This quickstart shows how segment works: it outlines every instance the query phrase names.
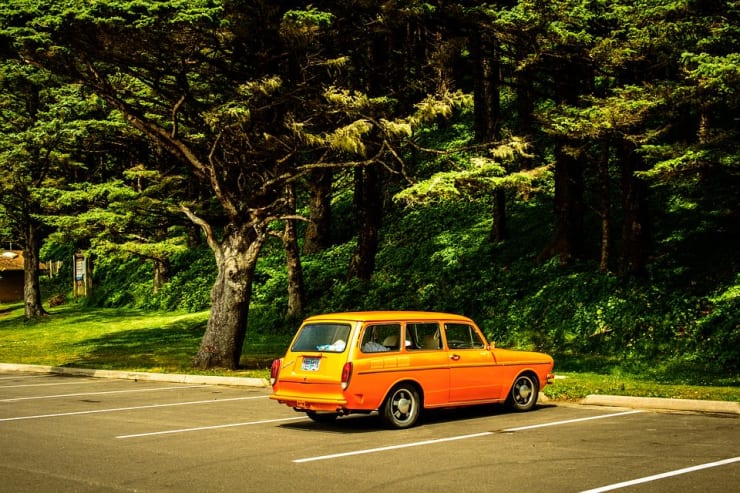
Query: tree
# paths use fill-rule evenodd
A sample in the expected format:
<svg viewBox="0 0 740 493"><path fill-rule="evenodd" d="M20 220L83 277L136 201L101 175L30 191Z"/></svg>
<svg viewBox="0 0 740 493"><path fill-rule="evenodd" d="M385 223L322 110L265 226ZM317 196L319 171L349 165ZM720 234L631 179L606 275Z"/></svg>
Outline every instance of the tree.
<svg viewBox="0 0 740 493"><path fill-rule="evenodd" d="M126 162L118 162L112 152L107 154L108 165L122 168L126 165L134 164L131 168L111 171L107 179L97 183L89 181L70 184L63 188L47 190L45 198L46 212L42 221L55 229L49 236L48 241L60 244L71 243L93 255L98 256L115 254L124 257L136 257L153 262L153 289L156 294L169 279L171 257L186 248L187 241L184 221L177 204L188 197L183 192L184 177L153 169L148 169L141 163L136 164L133 155L123 158ZM139 140L137 148L145 155L148 148L146 143Z"/></svg>
<svg viewBox="0 0 740 493"><path fill-rule="evenodd" d="M499 42L491 23L492 15L485 7L472 9L467 15L468 31L467 45L469 46L473 77L474 116L474 131L477 142L492 145L496 145L501 142L504 119L502 112L501 93L503 83ZM493 218L490 239L497 242L505 240L508 235L506 205L506 192L504 188L499 187L493 189Z"/></svg>
<svg viewBox="0 0 740 493"><path fill-rule="evenodd" d="M310 173L306 182L309 189L309 198L308 202L309 212L309 217L304 238L303 253L308 254L317 253L327 248L331 241L331 206L333 175L331 168L314 170Z"/></svg>
<svg viewBox="0 0 740 493"><path fill-rule="evenodd" d="M45 213L45 188L63 183L80 163L75 144L79 136L86 131L80 123L91 109L81 92L79 86L62 84L49 72L23 64L10 50L0 62L0 173L0 203L4 222L12 232L12 237L22 245L24 260L24 312L26 319L44 315L39 284L40 248L47 231L39 217Z"/></svg>
<svg viewBox="0 0 740 493"><path fill-rule="evenodd" d="M362 281L369 281L374 271L375 265L375 257L378 247L378 234L383 214L382 171L377 165L364 168L357 168L354 172L354 196L356 219L359 229L356 249L351 258L348 273L348 279L356 278Z"/></svg>
<svg viewBox="0 0 740 493"><path fill-rule="evenodd" d="M439 65L434 65L432 60L439 42L439 8L425 1L406 2L368 2L346 3L333 9L343 22L336 24L336 40L349 40L346 53L354 60L346 76L346 85L373 98L382 99L393 113L402 115L414 112L414 105L431 94L441 95L449 92ZM386 191L394 180L399 180L398 163L399 155L376 147L378 159L368 166L354 170L353 183L354 212L357 229L357 243L348 267L347 278L369 282L375 269L375 258L379 245L379 233L388 202ZM388 118L381 113L372 114L365 111L364 115L371 119ZM403 126L403 132L407 132L408 122Z"/></svg>
<svg viewBox="0 0 740 493"><path fill-rule="evenodd" d="M370 99L360 92L342 89L342 70L348 59L323 45L322 30L335 19L331 14L308 7L300 11L294 2L195 1L191 2L164 1L153 4L133 2L72 2L64 6L44 0L34 3L12 2L2 21L26 59L87 86L118 111L133 126L191 170L214 197L217 208L209 212L205 204L182 204L181 211L201 228L215 256L218 273L212 292L212 308L207 328L192 364L197 367L237 367L245 335L254 268L261 248L267 237L270 223L284 217L287 185L318 168L367 166L385 158L390 141L406 136L405 125L392 125L394 114L385 98ZM219 221L207 220L206 212Z"/></svg>
<svg viewBox="0 0 740 493"><path fill-rule="evenodd" d="M296 212L296 206L295 187L293 183L287 184L286 195L286 213L288 217L284 220L285 225L282 233L278 235L282 241L286 256L286 266L288 274L288 304L285 317L288 319L296 319L303 315L305 301L304 300L305 293L303 271L300 256L296 227L296 219L289 216L295 216Z"/></svg>

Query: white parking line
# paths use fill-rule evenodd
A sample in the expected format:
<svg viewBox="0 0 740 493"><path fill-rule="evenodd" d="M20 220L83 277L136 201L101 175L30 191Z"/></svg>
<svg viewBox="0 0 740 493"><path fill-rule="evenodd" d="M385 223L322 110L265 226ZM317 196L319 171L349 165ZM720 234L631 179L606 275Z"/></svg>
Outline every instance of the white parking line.
<svg viewBox="0 0 740 493"><path fill-rule="evenodd" d="M80 393L62 394L46 395L14 398L0 399L0 402L14 402L28 400L48 399L66 397L75 397L99 395L142 392L163 391L202 387L204 386L200 384L196 385L189 385L173 387L160 387L156 388L134 389L111 391L89 392Z"/></svg>
<svg viewBox="0 0 740 493"><path fill-rule="evenodd" d="M20 375L4 376L0 376L0 380L11 380L15 379L16 380L20 379L33 378L47 378L51 376L52 375L45 375L47 374L39 375L24 375Z"/></svg>
<svg viewBox="0 0 740 493"><path fill-rule="evenodd" d="M23 420L39 419L57 417L92 414L116 412L128 411L146 409L170 407L190 405L207 404L212 404L232 401L245 400L249 400L267 398L267 396L252 396L248 397L244 397L195 401L140 406L106 409L79 411L72 412L22 416L7 418L0 418L0 422L18 421Z"/></svg>
<svg viewBox="0 0 740 493"><path fill-rule="evenodd" d="M123 439L143 437L190 432L197 431L211 430L216 429L264 424L305 419L305 416L296 416L298 417L283 418L237 423L207 426L162 431L116 436L117 439Z"/></svg>
<svg viewBox="0 0 740 493"><path fill-rule="evenodd" d="M554 426L579 422L601 419L634 414L644 412L641 410L632 410L623 412L601 415L582 418L577 418L573 419L540 424L518 427L501 430L504 432L514 432L545 427Z"/></svg>
<svg viewBox="0 0 740 493"><path fill-rule="evenodd" d="M84 384L88 384L95 383L95 380L74 380L76 381L64 382L43 383L39 384L26 384L6 385L0 386L0 388L12 388L33 387L70 385Z"/></svg>
<svg viewBox="0 0 740 493"><path fill-rule="evenodd" d="M726 465L740 461L740 456L732 458L685 468L632 480L583 491L582 493L600 493L610 491L657 480L684 474L710 468Z"/></svg>
<svg viewBox="0 0 740 493"><path fill-rule="evenodd" d="M365 449L347 452L293 460L294 463L301 463L322 460L332 459L344 457L378 452L433 444L450 441L472 438L496 434L496 432L489 431L479 433L442 438L430 440L370 449ZM521 431L544 427L568 424L591 420L622 416L638 413L643 411L636 410L609 414L567 420L513 428L505 429L500 432L504 433Z"/></svg>
<svg viewBox="0 0 740 493"><path fill-rule="evenodd" d="M368 449L354 451L307 458L293 460L294 463L300 463L323 460L372 453L426 445L485 436L493 434L495 432L482 432L479 433L435 439L419 442L415 442L404 444Z"/></svg>

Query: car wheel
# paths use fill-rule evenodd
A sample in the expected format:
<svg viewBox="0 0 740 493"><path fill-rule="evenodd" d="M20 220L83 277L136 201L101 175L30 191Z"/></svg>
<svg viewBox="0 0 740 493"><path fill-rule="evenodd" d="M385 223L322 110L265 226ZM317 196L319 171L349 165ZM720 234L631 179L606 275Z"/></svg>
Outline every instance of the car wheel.
<svg viewBox="0 0 740 493"><path fill-rule="evenodd" d="M522 374L517 377L513 384L508 397L508 403L515 411L529 411L534 407L537 401L539 389L537 379L528 374Z"/></svg>
<svg viewBox="0 0 740 493"><path fill-rule="evenodd" d="M406 384L402 384L393 388L387 397L383 405L382 416L384 423L391 428L401 429L410 427L414 425L419 417L421 402L418 390L412 385Z"/></svg>
<svg viewBox="0 0 740 493"><path fill-rule="evenodd" d="M312 420L319 423L329 423L334 421L338 417L337 413L330 412L326 412L306 411L306 415Z"/></svg>

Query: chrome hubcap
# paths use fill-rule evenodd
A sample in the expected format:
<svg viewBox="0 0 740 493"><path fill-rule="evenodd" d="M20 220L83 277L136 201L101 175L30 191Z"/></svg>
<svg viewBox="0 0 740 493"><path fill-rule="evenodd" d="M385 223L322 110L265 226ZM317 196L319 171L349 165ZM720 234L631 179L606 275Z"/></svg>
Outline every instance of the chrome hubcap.
<svg viewBox="0 0 740 493"><path fill-rule="evenodd" d="M411 406L411 401L405 397L401 397L397 402L396 407L400 414L408 414L409 411Z"/></svg>
<svg viewBox="0 0 740 493"><path fill-rule="evenodd" d="M518 385L516 389L516 393L517 401L521 403L527 402L530 398L532 394L532 388L528 384L527 380L521 380Z"/></svg>
<svg viewBox="0 0 740 493"><path fill-rule="evenodd" d="M392 400L393 406L393 414L395 418L401 421L408 420L412 416L415 404L411 396L405 391L403 391L396 394Z"/></svg>

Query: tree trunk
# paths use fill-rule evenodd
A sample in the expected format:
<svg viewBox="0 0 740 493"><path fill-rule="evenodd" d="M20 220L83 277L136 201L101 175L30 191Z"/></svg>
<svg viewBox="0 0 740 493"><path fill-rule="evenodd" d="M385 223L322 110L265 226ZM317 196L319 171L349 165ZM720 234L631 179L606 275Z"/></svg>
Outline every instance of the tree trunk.
<svg viewBox="0 0 740 493"><path fill-rule="evenodd" d="M26 319L36 318L47 314L42 305L39 278L40 262L39 258L40 242L38 227L30 219L25 228L25 234L23 250L24 266L24 315Z"/></svg>
<svg viewBox="0 0 740 493"><path fill-rule="evenodd" d="M471 57L474 62L474 117L476 141L483 143L497 142L500 138L499 129L501 117L500 93L501 77L495 42L484 34L474 30L471 36ZM506 195L504 189L497 189L493 191L494 197L493 219L490 235L490 240L496 242L503 241L508 236L507 228Z"/></svg>
<svg viewBox="0 0 740 493"><path fill-rule="evenodd" d="M550 242L543 250L538 257L539 261L556 256L560 259L560 264L567 265L582 254L584 242L583 233L583 171L579 162L567 149L565 142L560 142L556 151L556 159L554 172L555 188L554 206L556 217L555 231Z"/></svg>
<svg viewBox="0 0 740 493"><path fill-rule="evenodd" d="M295 220L289 218L285 223L285 228L283 236L283 243L286 254L286 258L288 278L288 305L286 313L286 319L298 318L303 315L304 299L304 284L302 268L297 238ZM295 213L295 193L292 185L288 185L286 192L291 213Z"/></svg>
<svg viewBox="0 0 740 493"><path fill-rule="evenodd" d="M198 351L192 361L193 367L203 369L218 367L233 369L238 368L246 334L249 306L254 272L260 250L265 240L264 225L251 223L237 225L232 222L226 229L223 240L217 244L210 233L206 231L211 246L214 251L218 271L217 278L211 292L212 305L209 320Z"/></svg>
<svg viewBox="0 0 740 493"><path fill-rule="evenodd" d="M623 214L622 237L623 247L620 274L628 276L644 277L647 272L647 262L649 246L650 230L647 202L648 187L645 182L636 176L635 172L643 169L644 165L641 157L634 150L633 144L624 141L620 147L620 157L622 173L623 205Z"/></svg>
<svg viewBox="0 0 740 493"><path fill-rule="evenodd" d="M601 154L598 163L599 197L599 213L601 221L601 234L600 257L599 270L602 272L609 272L609 267L611 244L611 235L610 210L611 208L609 170L608 168L610 147L608 141L602 139Z"/></svg>
<svg viewBox="0 0 740 493"><path fill-rule="evenodd" d="M319 169L313 171L310 176L309 220L305 235L303 250L305 254L317 253L327 248L330 244L331 205L333 174L333 170L329 169Z"/></svg>
<svg viewBox="0 0 740 493"><path fill-rule="evenodd" d="M302 316L304 308L304 284L301 261L297 241L294 222L293 220L286 221L285 236L285 246L288 275L288 304L286 312L286 319L293 319Z"/></svg>
<svg viewBox="0 0 740 493"><path fill-rule="evenodd" d="M170 280L171 272L171 265L169 259L154 259L154 270L153 291L155 294L159 292L162 287Z"/></svg>
<svg viewBox="0 0 740 493"><path fill-rule="evenodd" d="M585 251L584 216L584 158L579 148L584 143L565 130L555 140L554 188L555 231L551 240L538 257L541 260L555 256L559 258L561 265L568 265L576 258L581 257ZM594 93L594 70L590 63L576 52L568 53L565 61L553 66L554 85L553 89L558 97L557 106L580 106L582 96Z"/></svg>
<svg viewBox="0 0 740 493"><path fill-rule="evenodd" d="M493 43L477 31L472 35L471 44L471 57L474 62L474 111L475 133L476 140L483 143L497 140L500 120L500 97L499 93L500 79L500 69Z"/></svg>
<svg viewBox="0 0 740 493"><path fill-rule="evenodd" d="M370 166L355 169L355 204L359 230L356 250L351 259L348 274L348 279L357 278L364 281L369 281L374 271L375 261L378 245L378 234L382 217L382 202L380 180L381 171L378 166Z"/></svg>
<svg viewBox="0 0 740 493"><path fill-rule="evenodd" d="M515 124L515 133L530 140L534 140L535 126L535 119L533 115L535 107L535 92L533 86L532 76L527 71L523 71L517 78L516 83L516 100L517 116Z"/></svg>

